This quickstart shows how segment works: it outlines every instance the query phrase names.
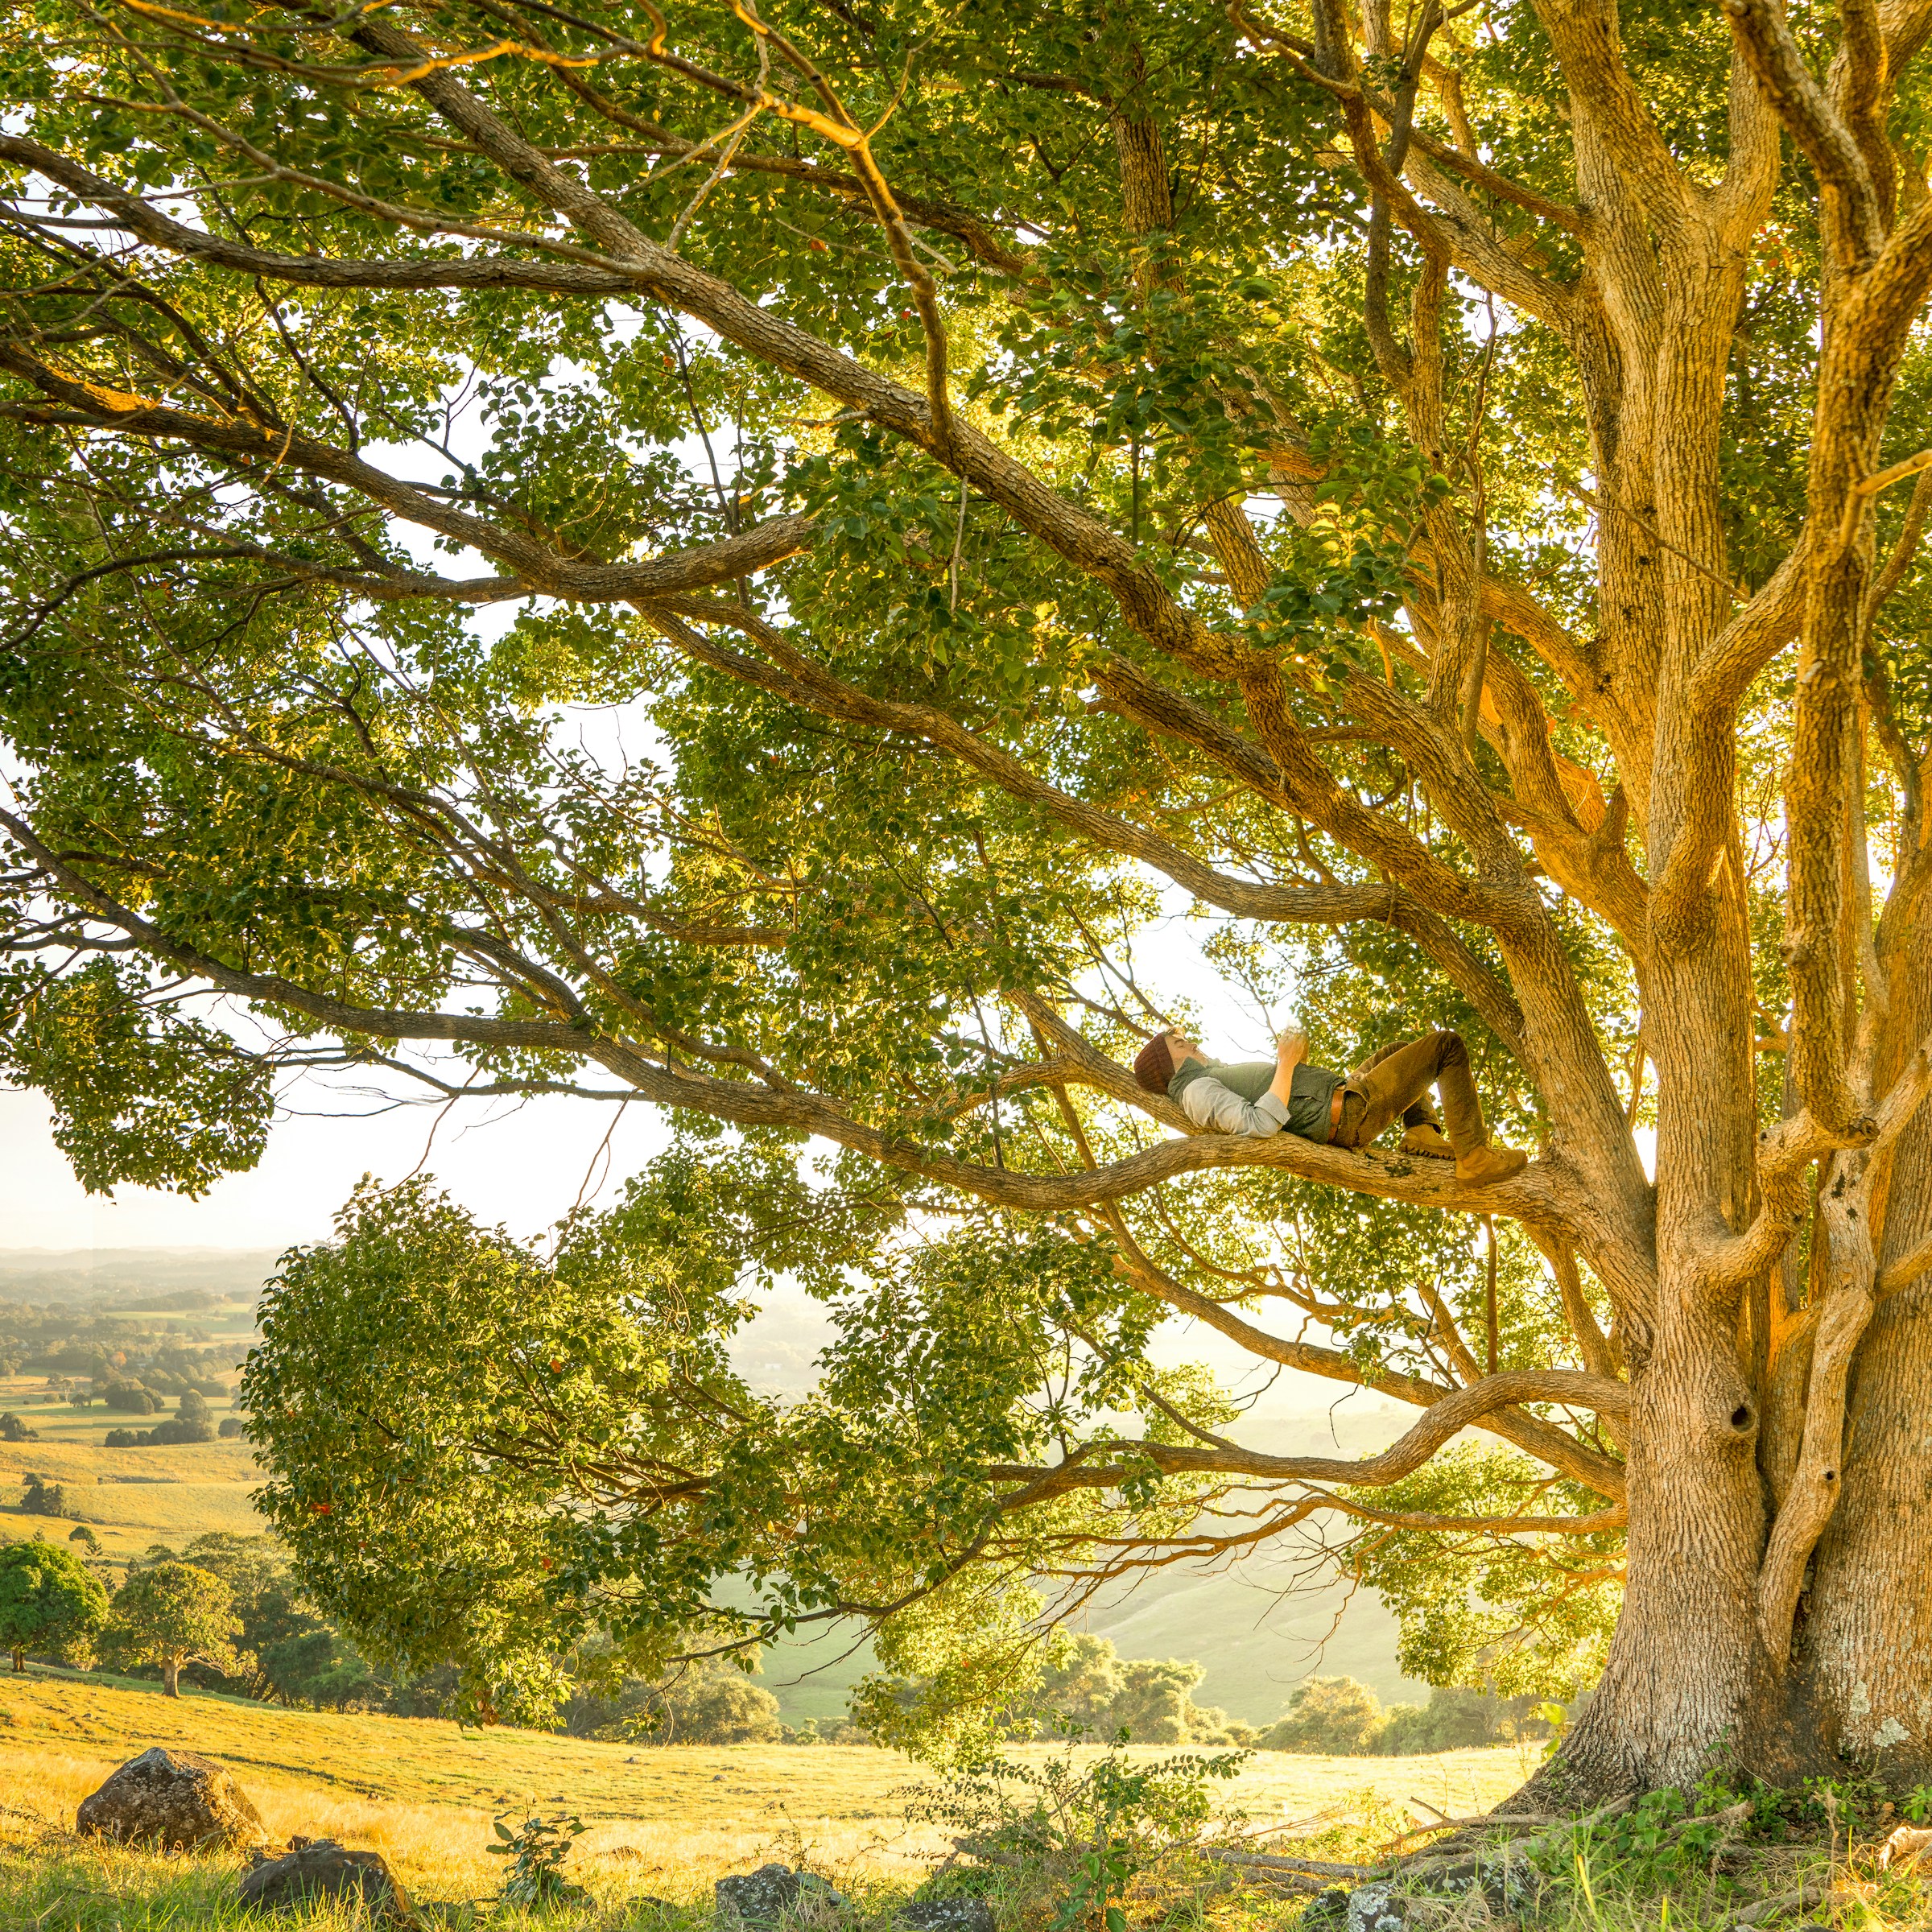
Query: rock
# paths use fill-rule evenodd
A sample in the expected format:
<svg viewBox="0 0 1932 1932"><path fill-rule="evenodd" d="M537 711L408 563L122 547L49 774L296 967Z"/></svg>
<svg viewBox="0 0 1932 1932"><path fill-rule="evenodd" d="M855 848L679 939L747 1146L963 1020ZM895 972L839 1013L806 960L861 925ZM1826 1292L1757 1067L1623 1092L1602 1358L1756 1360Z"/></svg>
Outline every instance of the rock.
<svg viewBox="0 0 1932 1932"><path fill-rule="evenodd" d="M408 1920L413 1909L407 1892L378 1852L346 1849L334 1839L294 1839L287 1855L257 1863L242 1879L237 1896L241 1905L256 1910L285 1910L325 1899L359 1902L369 1918L397 1922Z"/></svg>
<svg viewBox="0 0 1932 1932"><path fill-rule="evenodd" d="M1348 1896L1348 1932L1401 1932L1406 1923L1407 1901L1395 1896L1393 1886L1385 1881L1358 1887Z"/></svg>
<svg viewBox="0 0 1932 1932"><path fill-rule="evenodd" d="M896 1913L896 1923L910 1932L995 1932L995 1918L990 1905L984 1897L965 1894L914 1900Z"/></svg>
<svg viewBox="0 0 1932 1932"><path fill-rule="evenodd" d="M745 1925L769 1925L803 1906L839 1912L849 1908L847 1898L819 1876L773 1862L752 1873L729 1876L717 1880L713 1891L717 1916L727 1923L735 1921Z"/></svg>
<svg viewBox="0 0 1932 1932"><path fill-rule="evenodd" d="M1525 1861L1493 1853L1412 1868L1395 1880L1362 1885L1346 1895L1348 1932L1399 1932L1409 1925L1411 1906L1426 1901L1463 1901L1480 1894L1491 1918L1516 1917L1534 1909L1546 1880Z"/></svg>
<svg viewBox="0 0 1932 1932"><path fill-rule="evenodd" d="M198 1755L156 1747L122 1765L77 1808L78 1831L175 1851L260 1844L269 1838L262 1818L238 1784L224 1767Z"/></svg>
<svg viewBox="0 0 1932 1932"><path fill-rule="evenodd" d="M1317 1932L1317 1928L1334 1928L1338 1932L1348 1923L1350 1893L1341 1886L1331 1886L1319 1893L1307 1905L1298 1924L1303 1932Z"/></svg>

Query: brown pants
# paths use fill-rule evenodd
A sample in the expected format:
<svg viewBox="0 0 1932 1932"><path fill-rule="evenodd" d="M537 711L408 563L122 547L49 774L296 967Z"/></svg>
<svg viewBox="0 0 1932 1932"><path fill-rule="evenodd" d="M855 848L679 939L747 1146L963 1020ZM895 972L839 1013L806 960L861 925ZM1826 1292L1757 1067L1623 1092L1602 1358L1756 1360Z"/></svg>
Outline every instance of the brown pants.
<svg viewBox="0 0 1932 1932"><path fill-rule="evenodd" d="M1445 1136L1458 1158L1487 1142L1487 1131L1462 1036L1454 1032L1438 1031L1383 1048L1348 1076L1341 1116L1333 1136L1334 1144L1359 1150L1375 1141L1399 1115L1407 1126L1435 1123L1426 1099L1432 1085L1438 1089L1442 1103Z"/></svg>

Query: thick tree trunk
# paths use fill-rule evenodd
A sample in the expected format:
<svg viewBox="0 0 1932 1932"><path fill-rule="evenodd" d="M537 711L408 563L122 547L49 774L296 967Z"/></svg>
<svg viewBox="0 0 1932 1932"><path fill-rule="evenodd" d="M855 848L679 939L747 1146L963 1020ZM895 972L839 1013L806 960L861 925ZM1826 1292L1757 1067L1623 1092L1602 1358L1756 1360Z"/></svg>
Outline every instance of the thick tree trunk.
<svg viewBox="0 0 1932 1932"><path fill-rule="evenodd" d="M1764 1509L1753 1457L1757 1418L1736 1361L1733 1336L1713 1311L1678 1318L1633 1378L1629 1476L1630 1512L1625 1599L1604 1675L1582 1718L1529 1789L1542 1804L1581 1810L1629 1791L1694 1782L1725 1744L1765 1734L1773 1709L1773 1675L1756 1629L1756 1582L1764 1540Z"/></svg>
<svg viewBox="0 0 1932 1932"><path fill-rule="evenodd" d="M12 1650L12 1663L13 1670L15 1674L22 1674L24 1670L24 1652L23 1649L16 1648Z"/></svg>
<svg viewBox="0 0 1932 1932"><path fill-rule="evenodd" d="M1843 1496L1817 1553L1800 1634L1801 1680L1816 1711L1822 1745L1843 1757L1876 1768L1890 1782L1909 1786L1932 1780L1932 1274L1880 1305L1860 1350L1848 1415Z"/></svg>
<svg viewBox="0 0 1932 1932"><path fill-rule="evenodd" d="M1840 1500L1817 1551L1798 1637L1798 1670L1825 1747L1905 1788L1932 1780L1932 1270L1880 1302L1856 1353L1847 1409ZM1880 1280L1932 1236L1932 1108L1925 1108L1899 1140L1883 1195L1878 1252ZM1932 1027L1932 959L1923 947L1893 987L1895 1034L1909 1045Z"/></svg>
<svg viewBox="0 0 1932 1932"><path fill-rule="evenodd" d="M178 1682L180 1664L177 1660L170 1659L163 1662L163 1695L170 1698L180 1698Z"/></svg>

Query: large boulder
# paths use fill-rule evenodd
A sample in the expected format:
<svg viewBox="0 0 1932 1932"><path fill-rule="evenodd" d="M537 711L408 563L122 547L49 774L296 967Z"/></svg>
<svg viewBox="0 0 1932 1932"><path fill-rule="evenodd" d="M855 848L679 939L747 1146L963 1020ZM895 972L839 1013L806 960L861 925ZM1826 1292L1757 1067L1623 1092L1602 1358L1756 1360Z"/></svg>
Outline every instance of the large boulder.
<svg viewBox="0 0 1932 1932"><path fill-rule="evenodd" d="M378 1852L347 1849L333 1839L310 1839L297 1837L284 1856L260 1859L242 1879L237 1896L242 1905L255 1910L277 1911L305 1907L320 1901L360 1901L362 1912L373 1920L402 1922L411 1918L412 1906L406 1890Z"/></svg>
<svg viewBox="0 0 1932 1932"><path fill-rule="evenodd" d="M222 1765L192 1753L155 1747L124 1764L77 1807L79 1831L173 1852L246 1847L263 1842L269 1837L262 1820L239 1785Z"/></svg>
<svg viewBox="0 0 1932 1932"><path fill-rule="evenodd" d="M803 1906L828 1913L845 1910L849 1905L846 1897L819 1876L773 1862L751 1873L729 1876L716 1881L714 1893L716 1917L726 1926L736 1922L746 1926L770 1925Z"/></svg>

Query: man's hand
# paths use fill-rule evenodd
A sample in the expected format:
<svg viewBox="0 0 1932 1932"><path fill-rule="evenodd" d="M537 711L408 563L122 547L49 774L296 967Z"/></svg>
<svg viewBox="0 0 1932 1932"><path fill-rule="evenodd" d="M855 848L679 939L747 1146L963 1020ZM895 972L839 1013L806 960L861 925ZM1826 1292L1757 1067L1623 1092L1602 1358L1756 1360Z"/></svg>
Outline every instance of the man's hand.
<svg viewBox="0 0 1932 1932"><path fill-rule="evenodd" d="M1278 1038L1278 1064L1281 1072L1288 1073L1307 1060L1309 1049L1308 1038L1304 1031L1293 1028L1284 1030Z"/></svg>

